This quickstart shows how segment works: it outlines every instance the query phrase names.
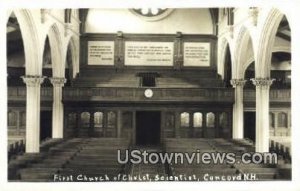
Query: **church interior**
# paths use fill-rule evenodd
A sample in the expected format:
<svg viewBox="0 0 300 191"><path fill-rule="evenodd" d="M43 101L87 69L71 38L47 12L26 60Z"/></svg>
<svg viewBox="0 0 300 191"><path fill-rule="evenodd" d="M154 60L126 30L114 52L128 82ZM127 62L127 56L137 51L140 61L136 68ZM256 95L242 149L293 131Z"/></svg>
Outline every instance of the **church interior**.
<svg viewBox="0 0 300 191"><path fill-rule="evenodd" d="M125 174L135 176L147 174L151 175L174 176L184 174L195 174L201 177L205 174L229 176L254 172L259 180L291 180L291 30L288 14L274 8L257 7L241 8L182 8L78 9L14 9L7 12L7 97L8 181L37 182L52 182L54 175L74 175L83 174L92 176ZM278 164L204 164L118 164L117 159L117 149L138 149L153 152L191 152L197 150L211 152L235 152L238 156L245 152L258 153L272 152L278 155Z"/></svg>

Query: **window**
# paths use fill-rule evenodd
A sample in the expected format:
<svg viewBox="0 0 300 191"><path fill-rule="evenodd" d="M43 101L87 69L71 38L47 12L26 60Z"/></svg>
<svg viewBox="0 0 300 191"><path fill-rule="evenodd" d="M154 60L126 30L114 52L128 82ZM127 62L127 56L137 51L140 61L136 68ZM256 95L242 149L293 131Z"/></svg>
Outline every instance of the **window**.
<svg viewBox="0 0 300 191"><path fill-rule="evenodd" d="M133 117L132 112L124 112L122 115L122 124L123 122L122 128L128 129L132 128L132 123Z"/></svg>
<svg viewBox="0 0 300 191"><path fill-rule="evenodd" d="M193 126L196 127L202 127L203 120L202 117L202 113L198 112L197 112L193 114Z"/></svg>
<svg viewBox="0 0 300 191"><path fill-rule="evenodd" d="M98 112L94 113L94 127L97 128L103 128L103 112Z"/></svg>
<svg viewBox="0 0 300 191"><path fill-rule="evenodd" d="M272 128L274 128L274 114L273 113L269 113L269 126Z"/></svg>
<svg viewBox="0 0 300 191"><path fill-rule="evenodd" d="M88 112L85 112L81 113L81 123L82 127L89 127L90 125L90 113Z"/></svg>
<svg viewBox="0 0 300 191"><path fill-rule="evenodd" d="M166 128L169 129L173 129L175 126L175 117L173 113L166 113L166 122L165 120L166 124Z"/></svg>
<svg viewBox="0 0 300 191"><path fill-rule="evenodd" d="M190 114L186 112L182 112L184 113L181 113L180 117L181 127L189 127L190 120L189 115Z"/></svg>
<svg viewBox="0 0 300 191"><path fill-rule="evenodd" d="M214 127L215 125L215 114L211 112L209 112L208 114L207 112L206 118L207 116L206 120L206 124L208 124L205 126L210 127Z"/></svg>
<svg viewBox="0 0 300 191"><path fill-rule="evenodd" d="M283 112L280 112L278 115L278 127L287 127L287 114Z"/></svg>
<svg viewBox="0 0 300 191"><path fill-rule="evenodd" d="M109 113L108 111L107 118L108 121L107 122L107 128L115 128L116 126L116 116L115 112L110 111Z"/></svg>
<svg viewBox="0 0 300 191"><path fill-rule="evenodd" d="M26 125L26 112L25 111L21 111L20 114L20 128L25 129Z"/></svg>
<svg viewBox="0 0 300 191"><path fill-rule="evenodd" d="M220 115L219 127L220 126L222 128L228 127L228 116L226 112L222 112Z"/></svg>
<svg viewBox="0 0 300 191"><path fill-rule="evenodd" d="M148 72L150 73L140 73L137 75L141 77L141 86L144 87L155 87L156 85L156 80L155 78L159 75L156 73L152 73Z"/></svg>
<svg viewBox="0 0 300 191"><path fill-rule="evenodd" d="M68 125L69 127L73 127L76 126L76 113L69 113L68 116Z"/></svg>
<svg viewBox="0 0 300 191"><path fill-rule="evenodd" d="M8 126L15 127L17 126L17 116L16 112L11 111L9 112L8 113Z"/></svg>

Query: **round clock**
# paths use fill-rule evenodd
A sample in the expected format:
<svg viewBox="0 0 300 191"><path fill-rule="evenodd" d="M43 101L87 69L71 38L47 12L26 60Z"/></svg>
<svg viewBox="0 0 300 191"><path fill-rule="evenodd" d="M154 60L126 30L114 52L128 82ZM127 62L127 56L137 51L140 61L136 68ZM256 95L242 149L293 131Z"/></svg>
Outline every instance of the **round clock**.
<svg viewBox="0 0 300 191"><path fill-rule="evenodd" d="M153 91L150 89L146 89L144 93L145 97L150 98L153 96Z"/></svg>

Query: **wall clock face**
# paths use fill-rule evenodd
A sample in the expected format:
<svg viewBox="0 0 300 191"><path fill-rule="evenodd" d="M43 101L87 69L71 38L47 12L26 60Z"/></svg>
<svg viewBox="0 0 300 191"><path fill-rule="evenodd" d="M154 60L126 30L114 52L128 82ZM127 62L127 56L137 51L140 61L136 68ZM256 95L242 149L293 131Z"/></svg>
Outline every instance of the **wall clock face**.
<svg viewBox="0 0 300 191"><path fill-rule="evenodd" d="M153 91L150 89L146 89L144 93L145 97L150 98L153 96Z"/></svg>

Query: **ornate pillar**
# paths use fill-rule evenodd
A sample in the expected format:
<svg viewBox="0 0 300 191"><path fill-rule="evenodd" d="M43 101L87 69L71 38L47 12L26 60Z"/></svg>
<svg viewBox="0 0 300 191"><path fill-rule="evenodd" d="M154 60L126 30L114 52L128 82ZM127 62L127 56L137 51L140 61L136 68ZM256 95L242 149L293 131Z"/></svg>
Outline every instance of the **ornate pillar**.
<svg viewBox="0 0 300 191"><path fill-rule="evenodd" d="M52 138L63 138L63 113L62 92L62 87L63 87L66 80L65 78L50 78L50 80L53 86L53 101L52 120Z"/></svg>
<svg viewBox="0 0 300 191"><path fill-rule="evenodd" d="M233 79L230 81L235 90L235 102L233 106L233 126L232 135L233 139L240 139L244 138L244 118L243 99L243 88L246 82L246 80L242 79Z"/></svg>
<svg viewBox="0 0 300 191"><path fill-rule="evenodd" d="M26 75L28 76L23 76L21 77L26 85L26 153L39 153L40 151L40 86L43 81L44 81L44 77L40 76L34 76Z"/></svg>
<svg viewBox="0 0 300 191"><path fill-rule="evenodd" d="M255 140L256 148L256 152L269 152L269 90L273 80L269 78L254 78L256 79L251 79L253 83L256 87L256 142Z"/></svg>

